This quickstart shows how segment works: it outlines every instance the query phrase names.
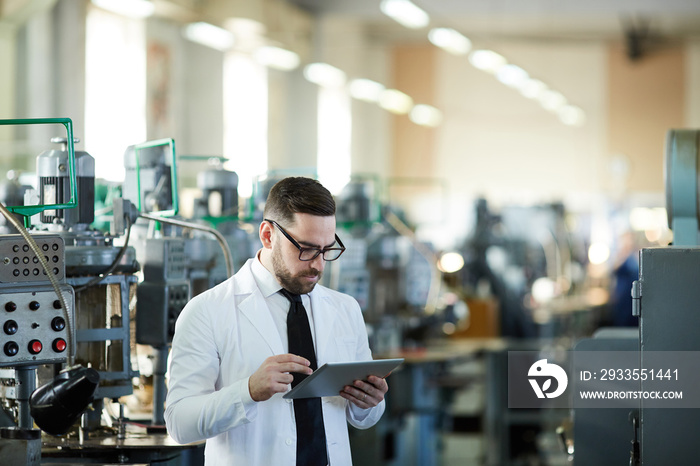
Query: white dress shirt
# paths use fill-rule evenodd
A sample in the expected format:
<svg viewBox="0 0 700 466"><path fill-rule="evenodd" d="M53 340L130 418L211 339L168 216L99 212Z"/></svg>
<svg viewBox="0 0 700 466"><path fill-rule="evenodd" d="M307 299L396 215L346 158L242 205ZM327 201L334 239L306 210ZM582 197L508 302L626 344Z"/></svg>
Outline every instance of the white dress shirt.
<svg viewBox="0 0 700 466"><path fill-rule="evenodd" d="M260 261L258 252L256 259L252 262L251 267L254 279L260 290L272 315L273 319L278 330L284 347L288 349L287 317L290 307L290 301L279 292L282 287L272 273L265 268ZM303 294L301 297L303 305L306 310L311 330L314 347L316 349L316 338L314 328L313 311L310 298L308 294Z"/></svg>

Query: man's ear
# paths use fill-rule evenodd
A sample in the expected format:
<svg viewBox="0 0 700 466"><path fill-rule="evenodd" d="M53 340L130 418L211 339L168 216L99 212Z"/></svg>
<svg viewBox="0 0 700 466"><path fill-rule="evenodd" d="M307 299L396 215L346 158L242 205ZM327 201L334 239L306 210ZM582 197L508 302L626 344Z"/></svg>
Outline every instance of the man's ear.
<svg viewBox="0 0 700 466"><path fill-rule="evenodd" d="M264 248L270 249L272 248L272 244L273 226L268 222L264 221L260 224L259 233L259 237Z"/></svg>

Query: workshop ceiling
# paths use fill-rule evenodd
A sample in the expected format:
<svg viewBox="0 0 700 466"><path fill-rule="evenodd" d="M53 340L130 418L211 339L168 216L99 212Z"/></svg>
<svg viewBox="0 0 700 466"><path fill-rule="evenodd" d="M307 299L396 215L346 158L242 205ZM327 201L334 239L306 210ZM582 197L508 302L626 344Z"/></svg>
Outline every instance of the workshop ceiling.
<svg viewBox="0 0 700 466"><path fill-rule="evenodd" d="M575 41L620 39L632 31L645 31L654 36L672 40L690 37L700 38L700 0L412 0L431 17L430 27L450 27L473 39L487 40L510 39L533 40L570 40ZM381 0L287 0L312 14L352 18L364 22L372 33L391 41L401 41L425 38L425 30L413 31L404 28L382 14L379 7Z"/></svg>

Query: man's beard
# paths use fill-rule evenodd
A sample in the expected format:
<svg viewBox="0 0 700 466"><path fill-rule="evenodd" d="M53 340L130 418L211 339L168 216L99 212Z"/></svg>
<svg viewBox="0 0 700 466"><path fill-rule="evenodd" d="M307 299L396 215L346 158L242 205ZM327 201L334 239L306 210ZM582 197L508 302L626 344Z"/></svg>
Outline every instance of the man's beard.
<svg viewBox="0 0 700 466"><path fill-rule="evenodd" d="M275 275L277 279L284 288L294 294L305 294L311 292L317 283L321 278L322 272L312 268L306 270L295 276L289 270L285 265L282 259L281 251L277 247L273 247L272 254L272 263ZM318 276L317 282L309 283L301 278L310 276Z"/></svg>

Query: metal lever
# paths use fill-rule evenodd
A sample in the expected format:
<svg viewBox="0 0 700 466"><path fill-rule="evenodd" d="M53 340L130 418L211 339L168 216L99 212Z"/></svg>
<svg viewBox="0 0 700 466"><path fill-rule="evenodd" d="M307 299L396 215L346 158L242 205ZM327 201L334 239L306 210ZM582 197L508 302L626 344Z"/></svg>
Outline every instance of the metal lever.
<svg viewBox="0 0 700 466"><path fill-rule="evenodd" d="M563 451L571 458L574 453L574 445L572 440L567 437L565 426L560 426L556 428L556 433L558 437L560 446L561 446Z"/></svg>
<svg viewBox="0 0 700 466"><path fill-rule="evenodd" d="M640 449L640 445L638 439L639 418L639 414L637 410L630 412L630 416L632 421L633 429L633 435L632 448L630 452L630 459L629 466L641 466Z"/></svg>

